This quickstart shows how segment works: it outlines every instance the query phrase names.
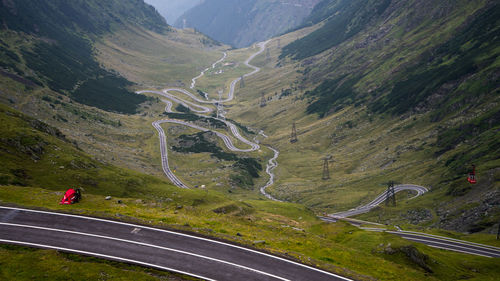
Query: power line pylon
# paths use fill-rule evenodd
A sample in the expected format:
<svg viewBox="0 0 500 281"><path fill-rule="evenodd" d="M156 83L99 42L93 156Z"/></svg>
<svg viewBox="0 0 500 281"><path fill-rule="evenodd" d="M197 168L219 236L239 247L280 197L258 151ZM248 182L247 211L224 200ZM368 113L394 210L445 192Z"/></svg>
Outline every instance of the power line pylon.
<svg viewBox="0 0 500 281"><path fill-rule="evenodd" d="M219 94L219 101L217 103L217 119L221 119L225 120L225 114L222 101L222 96L223 90L219 90L218 92Z"/></svg>
<svg viewBox="0 0 500 281"><path fill-rule="evenodd" d="M329 167L329 163L327 163L331 160L331 156L326 156L328 157L323 158L323 171L322 180L326 180L330 179Z"/></svg>
<svg viewBox="0 0 500 281"><path fill-rule="evenodd" d="M277 48L280 49L281 48L280 39L277 39Z"/></svg>
<svg viewBox="0 0 500 281"><path fill-rule="evenodd" d="M261 107L265 107L266 105L266 100L265 95L262 91L261 96L260 108Z"/></svg>
<svg viewBox="0 0 500 281"><path fill-rule="evenodd" d="M294 121L293 124L292 129L290 142L293 143L297 142L298 141L297 136L296 128L296 124Z"/></svg>
<svg viewBox="0 0 500 281"><path fill-rule="evenodd" d="M391 180L388 184L388 188L386 194L386 206L387 206L392 203L393 206L396 206L396 200L394 188L394 182L392 181Z"/></svg>

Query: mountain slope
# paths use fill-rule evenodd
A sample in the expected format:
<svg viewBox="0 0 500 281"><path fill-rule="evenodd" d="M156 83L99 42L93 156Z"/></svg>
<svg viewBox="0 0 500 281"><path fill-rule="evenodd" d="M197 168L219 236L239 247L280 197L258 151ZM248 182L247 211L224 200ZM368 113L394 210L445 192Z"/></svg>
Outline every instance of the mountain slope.
<svg viewBox="0 0 500 281"><path fill-rule="evenodd" d="M456 1L453 6L447 1L408 0L404 1L332 1L320 2L307 22L315 25L280 37L284 49L271 48L271 60L261 58L262 72L251 81L253 89L242 89L242 105L233 110L233 118L248 126L262 128L270 138L264 141L280 148L277 186L271 187L272 194L279 198L303 203L320 211L337 211L349 209L370 201L385 188L388 181L432 186L432 191L421 199L409 201L396 208L384 207L363 217L378 221L438 227L470 232L495 232L500 214L498 206L499 182L499 85L499 5L494 1ZM322 181L321 159L329 155L333 156L330 165L331 180ZM472 165L476 165L481 183L471 186L465 178ZM296 121L299 141L292 145L289 140L291 124ZM269 101L264 109L256 107L263 91ZM319 44L317 38L321 35L325 40Z"/></svg>
<svg viewBox="0 0 500 281"><path fill-rule="evenodd" d="M148 194L161 193L167 188L172 188L171 184L154 177L145 175L100 162L83 152L71 142L56 128L0 104L0 130L2 134L0 141L0 156L3 164L0 170L0 185L10 185L40 187L55 190L63 190L69 187L83 187L86 192L92 194L120 196L144 196Z"/></svg>
<svg viewBox="0 0 500 281"><path fill-rule="evenodd" d="M407 118L366 111L366 105L346 106L338 112L330 112L322 117L304 112L310 97L303 95L304 90L313 90L327 75L314 68L328 53L297 62L284 59L277 68L279 50L274 42L269 45L270 59L260 56L251 62L263 67L262 72L245 80L246 85L236 92L237 101L226 106L229 114L256 128L262 128L269 137L256 136L263 142L281 150L277 172L279 183L270 191L282 198L303 203L297 204L263 200L256 190L243 190L237 187L219 187L219 191L194 189L179 189L163 181L157 138L150 123L164 117L165 104L153 97L140 105L139 114L123 115L83 105L72 99L74 89L54 91L46 86L50 79L27 66L23 51L32 52L39 43L62 44L36 34L2 29L0 33L3 47L1 61L6 63L0 74L0 101L6 105L0 105L0 159L7 164L0 167L0 204L15 204L150 224L208 235L283 255L360 280L383 279L422 280L493 279L499 275L495 260L434 249L384 233L369 232L344 223L329 224L319 220L311 210L318 212L354 207L386 187L381 185L388 178L434 186L440 174L447 172L437 161L445 161L450 154L466 148L464 142L435 161L433 142L440 126L454 127L444 122L429 123L424 112ZM105 71L154 88L171 82L181 86L222 56L214 42L191 30L170 32L161 34L141 25L128 22L122 25L111 24L111 31L96 35L73 26L66 32L88 40L92 48L92 59ZM411 201L398 198L403 208L412 208L407 215L417 219L441 202L468 207L467 211L479 213L485 205L489 213L486 218L495 218L494 200L485 200L471 208L449 198L463 199L462 192L469 198L485 198L483 188L495 198L484 171L496 166L495 162L477 164L481 184L469 191L442 183L426 197ZM0 259L7 262L5 271L31 279L41 271L47 279L57 279L59 275L50 271L61 267L40 267L46 262L59 262L48 252L18 250L26 257L13 266L19 255L2 249ZM198 82L220 87L247 72L242 63L254 49L228 51L228 65L220 65L212 71L223 69L224 75L207 75ZM204 172L213 169L228 175L231 168L215 159L204 160L177 155L183 165L197 168L191 175L182 166L175 172L186 177L202 179ZM84 200L77 205L58 205L61 193L68 185L85 187ZM321 181L321 159L328 153L334 154L332 181ZM56 66L78 73L79 59L69 55ZM317 25L281 37L283 46L321 26ZM477 242L498 245L492 236L453 234ZM85 280L85 270L97 268L84 261L69 270ZM292 121L297 121L299 143L290 145L289 136ZM115 163L162 177L158 178L108 164ZM166 125L167 135L182 134L184 129ZM487 108L480 105L472 112L480 117L497 118L482 115ZM397 221L385 213L379 213L381 223ZM262 91L268 96L266 108L258 106ZM121 278L100 267L99 276ZM491 221L481 221L469 216L489 231ZM307 78L306 66L321 76ZM268 151L263 147L254 153L264 156ZM28 117L8 107L17 108L34 117ZM62 49L65 54L76 54L78 50ZM492 130L486 129L482 138L491 137ZM122 0L113 3L128 5L134 1ZM498 106L497 100L490 99L491 109ZM490 180L496 184L498 177L494 173ZM456 192L446 196L447 187ZM103 200L108 193L116 198ZM416 215L413 208L425 209ZM381 208L386 213L397 208ZM397 209L396 216L408 209ZM470 118L471 124L483 121ZM215 183L220 179L206 176ZM75 141L86 154L73 145ZM72 255L69 260L82 260ZM324 71L336 70L332 65ZM159 277L148 271L151 278ZM89 74L82 71L81 78ZM77 49L81 46L64 46Z"/></svg>
<svg viewBox="0 0 500 281"><path fill-rule="evenodd" d="M111 1L104 3L97 1L75 1L70 4L65 1L40 1L27 1L25 6L23 1L5 1L0 3L3 24L0 28L0 101L26 114L58 128L70 139L77 142L80 148L106 162L144 172L162 174L155 164L156 147L152 148L157 139L150 128L150 122L139 118L135 113L140 112L142 116L153 115L151 105L162 106L154 99L133 93L141 85L159 85L188 83L200 70L220 58L222 48L204 35L190 31L179 31L169 28L152 7L145 5L140 1ZM151 142L151 153L138 153L144 146L144 142Z"/></svg>
<svg viewBox="0 0 500 281"><path fill-rule="evenodd" d="M303 59L320 53L351 38L357 34L362 30L374 22L374 20L386 10L391 1L390 0L382 1L377 0L369 1L365 1L357 0L353 1L347 0L338 0L330 1L326 0L319 3L304 21L305 25L310 25L317 24L324 21L324 26L301 39L293 42L284 48L281 57L291 56L297 59Z"/></svg>
<svg viewBox="0 0 500 281"><path fill-rule="evenodd" d="M70 4L66 1L3 1L0 5L0 14L3 20L2 31L15 31L30 36L33 40L31 44L20 49L20 54L27 67L33 71L38 82L43 81L54 91L65 92L78 102L99 107L103 109L125 113L135 113L138 104L142 103L146 99L130 92L127 88L131 84L121 77L101 67L94 57L93 42L97 37L110 32L118 26L125 24L135 25L159 32L166 32L169 28L163 18L150 6L146 5L141 1L108 1L104 2L94 1L77 1ZM13 56L2 62L4 67L10 67L19 74L30 73L28 69L20 70L22 62ZM13 48L3 41L3 48L8 49ZM109 102L112 98L116 102Z"/></svg>
<svg viewBox="0 0 500 281"><path fill-rule="evenodd" d="M297 0L289 1L265 0L211 0L205 1L189 10L176 21L175 26L179 27L183 27L185 19L187 27L192 27L202 32L219 41L238 47L242 47L247 46L255 42L264 40L293 28L300 24L304 18L308 15L318 0Z"/></svg>
<svg viewBox="0 0 500 281"><path fill-rule="evenodd" d="M200 3L200 0L166 0L168 1L162 0L145 0L145 2L155 7L161 15L165 17L168 23L172 25L176 21L178 17L191 8Z"/></svg>

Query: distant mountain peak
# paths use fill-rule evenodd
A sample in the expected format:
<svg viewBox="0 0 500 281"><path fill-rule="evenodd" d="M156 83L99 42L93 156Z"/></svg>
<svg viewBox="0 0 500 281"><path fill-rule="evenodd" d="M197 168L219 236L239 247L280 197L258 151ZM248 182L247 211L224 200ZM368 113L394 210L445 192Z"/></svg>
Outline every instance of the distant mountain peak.
<svg viewBox="0 0 500 281"><path fill-rule="evenodd" d="M189 10L176 21L175 26L180 28L189 27L194 28L221 42L232 45L236 47L244 47L256 42L265 40L299 26L320 0L206 0Z"/></svg>

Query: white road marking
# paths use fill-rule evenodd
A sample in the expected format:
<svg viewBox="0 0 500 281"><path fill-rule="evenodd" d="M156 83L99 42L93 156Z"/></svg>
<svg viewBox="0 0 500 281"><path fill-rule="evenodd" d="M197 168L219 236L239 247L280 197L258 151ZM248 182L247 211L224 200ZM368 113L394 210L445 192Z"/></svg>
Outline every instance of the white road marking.
<svg viewBox="0 0 500 281"><path fill-rule="evenodd" d="M418 232L410 231L400 231L396 232L390 231L386 231L389 233L396 233L394 234L401 233L413 234L417 235L424 236L431 238L436 238L440 239L453 241L458 242L464 244L469 244L472 246L477 246L485 249L489 249L493 250L500 251L500 248L494 246L472 242L469 241L456 239L448 237L435 235L431 234Z"/></svg>
<svg viewBox="0 0 500 281"><path fill-rule="evenodd" d="M445 250L458 252L468 254L472 254L469 252L456 249L451 249L444 247L432 245L426 245L430 247L431 247ZM475 255L491 258L490 256L483 255L475 253L473 254Z"/></svg>
<svg viewBox="0 0 500 281"><path fill-rule="evenodd" d="M165 270L191 276L206 280L215 281L217 280L206 277L166 267L144 262L113 256L96 253L92 252L76 250L67 248L53 246L41 244L25 242L12 240L0 239L0 242L12 244L22 245L34 247L58 250L86 255L110 259L117 260L124 262L132 263L154 268Z"/></svg>
<svg viewBox="0 0 500 281"><path fill-rule="evenodd" d="M1 223L0 221L0 225L5 225L10 226L37 229L65 233L73 234L92 237L111 240L133 244L169 251L192 256L217 262L225 264L247 270L264 275L285 281L291 281L288 279L284 278L265 272L255 269L241 265L226 261L206 256L184 251L145 243L129 240L112 237L93 234L75 231L71 231L51 228L26 225L7 223Z"/></svg>
<svg viewBox="0 0 500 281"><path fill-rule="evenodd" d="M135 224L121 222L84 216L67 214L44 211L26 209L20 208L8 207L0 206L0 209L5 209L18 210L28 212L40 213L54 215L64 216L97 221L122 225L134 227L138 227L149 230L167 233L180 236L199 240L213 243L230 247L250 252L292 264L305 268L318 272L344 280L353 281L353 280L339 275L306 265L269 254L255 250L223 242L195 236L192 235L165 230L151 227L135 225Z"/></svg>
<svg viewBox="0 0 500 281"><path fill-rule="evenodd" d="M453 246L454 247L465 249L467 250L468 249L467 247L463 245L461 246L453 244L448 244L441 242L430 240L423 239L410 237L402 237L402 238L413 241L419 242L425 242L434 243L447 246L451 248L445 248L449 250L454 250ZM487 252L482 250L476 249L471 249L469 250L477 251L485 253L489 253ZM482 255L480 254L479 254L471 252L465 252L469 254L473 254ZM432 245L427 245L430 246L434 246Z"/></svg>
<svg viewBox="0 0 500 281"><path fill-rule="evenodd" d="M136 234L142 229L138 228L135 228L131 231L132 234Z"/></svg>

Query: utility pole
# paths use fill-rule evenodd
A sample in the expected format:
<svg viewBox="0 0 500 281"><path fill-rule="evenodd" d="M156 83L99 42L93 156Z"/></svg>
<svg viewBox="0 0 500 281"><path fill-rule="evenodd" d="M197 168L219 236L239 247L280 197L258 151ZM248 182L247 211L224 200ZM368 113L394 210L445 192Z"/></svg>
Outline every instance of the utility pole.
<svg viewBox="0 0 500 281"><path fill-rule="evenodd" d="M219 95L219 101L217 103L217 119L220 119L218 118L225 120L225 113L223 108L222 97L223 90L220 90L218 91Z"/></svg>
<svg viewBox="0 0 500 281"><path fill-rule="evenodd" d="M241 76L240 81L240 89L245 87L244 78L244 76Z"/></svg>
<svg viewBox="0 0 500 281"><path fill-rule="evenodd" d="M277 39L277 48L280 49L281 48L280 39Z"/></svg>
<svg viewBox="0 0 500 281"><path fill-rule="evenodd" d="M261 98L260 107L265 107L266 105L266 100L264 92L261 93Z"/></svg>
<svg viewBox="0 0 500 281"><path fill-rule="evenodd" d="M392 181L391 180L388 184L388 188L386 194L386 206L388 206L391 202L393 206L396 206L396 201L394 187L394 182Z"/></svg>
<svg viewBox="0 0 500 281"><path fill-rule="evenodd" d="M331 158L331 156L328 156L322 159L324 160L323 167L323 171L322 180L326 180L330 179L329 166L328 162Z"/></svg>
<svg viewBox="0 0 500 281"><path fill-rule="evenodd" d="M290 142L293 143L297 142L298 141L297 136L296 128L296 124L294 121L293 123L291 137Z"/></svg>

